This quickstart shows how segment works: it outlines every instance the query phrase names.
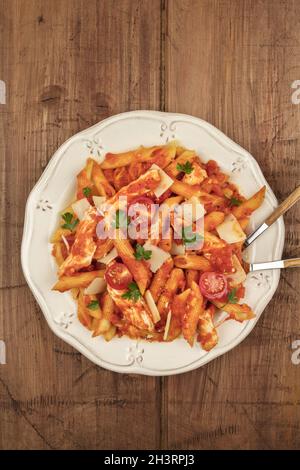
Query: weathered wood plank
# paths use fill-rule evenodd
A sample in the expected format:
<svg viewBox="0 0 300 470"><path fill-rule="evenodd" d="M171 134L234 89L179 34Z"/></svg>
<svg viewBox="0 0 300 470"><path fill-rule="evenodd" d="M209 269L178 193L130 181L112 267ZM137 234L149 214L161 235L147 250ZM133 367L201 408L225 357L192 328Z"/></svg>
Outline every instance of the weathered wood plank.
<svg viewBox="0 0 300 470"><path fill-rule="evenodd" d="M51 448L153 448L160 444L160 421L159 410L160 396L159 381L153 378L118 375L98 368L52 334L25 283L20 268L19 254L26 197L53 153L66 138L112 114L138 108L160 108L160 0L120 0L62 0L40 1L10 0L1 2L0 37L0 78L7 84L7 105L0 105L1 198L1 290L0 339L7 341L7 365L0 365L0 448L46 449Z"/></svg>
<svg viewBox="0 0 300 470"><path fill-rule="evenodd" d="M166 68L166 110L196 115L211 122L248 150L255 156L279 199L283 200L300 181L300 144L299 137L300 107L291 103L291 83L300 77L300 30L299 25L300 5L298 1L220 0L175 0L167 3ZM297 310L299 301L298 287L300 279L299 270L283 272L279 290L251 335L236 349L199 370L182 376L169 378L164 400L168 416L168 429L163 436L171 448L266 448L299 448L300 442L299 432L300 402L297 394L300 369L291 363L291 344L294 339L300 338L300 322ZM299 255L299 206L295 206L286 216L287 232L285 253L292 256Z"/></svg>

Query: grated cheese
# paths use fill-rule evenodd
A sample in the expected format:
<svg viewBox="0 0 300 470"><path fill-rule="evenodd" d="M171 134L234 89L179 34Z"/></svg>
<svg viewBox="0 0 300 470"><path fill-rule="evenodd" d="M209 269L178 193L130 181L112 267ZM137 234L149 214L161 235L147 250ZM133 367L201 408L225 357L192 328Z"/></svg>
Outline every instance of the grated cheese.
<svg viewBox="0 0 300 470"><path fill-rule="evenodd" d="M156 323L160 321L161 317L153 298L150 290L147 290L145 293L145 299L150 310L151 311L154 323Z"/></svg>
<svg viewBox="0 0 300 470"><path fill-rule="evenodd" d="M159 197L166 191L171 187L174 182L172 178L165 173L158 165L154 164L153 164L150 169L153 169L158 170L161 180L159 186L153 191L156 197Z"/></svg>
<svg viewBox="0 0 300 470"><path fill-rule="evenodd" d="M84 199L81 199L72 204L72 208L79 220L83 220L84 217L86 212L91 206L87 199L86 198L82 198Z"/></svg>
<svg viewBox="0 0 300 470"><path fill-rule="evenodd" d="M166 322L164 334L163 339L165 341L167 340L170 326L171 318L172 315L171 310L169 310Z"/></svg>
<svg viewBox="0 0 300 470"><path fill-rule="evenodd" d="M235 216L232 214L228 214L225 218L224 222L217 226L216 230L220 238L225 241L229 244L240 242L245 240L246 236L239 223Z"/></svg>
<svg viewBox="0 0 300 470"><path fill-rule="evenodd" d="M108 264L114 259L118 257L118 253L116 249L117 248L113 248L109 253L102 258L98 260L99 262L104 264Z"/></svg>
<svg viewBox="0 0 300 470"><path fill-rule="evenodd" d="M106 288L106 282L104 278L95 278L84 291L84 294L89 295L93 295L100 294L104 292Z"/></svg>
<svg viewBox="0 0 300 470"><path fill-rule="evenodd" d="M151 244L151 242L147 241L142 247L146 250L151 250L152 254L151 253L151 258L147 262L150 268L150 269L153 273L157 272L157 271L168 258L170 258L170 254L160 248L156 246Z"/></svg>

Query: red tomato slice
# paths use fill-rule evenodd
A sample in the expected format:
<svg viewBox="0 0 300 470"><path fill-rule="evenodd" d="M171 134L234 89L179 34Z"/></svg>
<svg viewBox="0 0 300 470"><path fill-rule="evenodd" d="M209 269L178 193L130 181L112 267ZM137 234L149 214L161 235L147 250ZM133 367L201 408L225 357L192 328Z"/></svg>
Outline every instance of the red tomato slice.
<svg viewBox="0 0 300 470"><path fill-rule="evenodd" d="M228 285L226 277L223 274L215 272L205 272L200 276L199 283L200 290L203 296L210 300L216 300L224 298L228 291Z"/></svg>
<svg viewBox="0 0 300 470"><path fill-rule="evenodd" d="M118 262L113 262L108 266L105 274L105 278L107 282L111 288L119 290L126 289L130 283L133 279L131 274L127 267L123 264Z"/></svg>

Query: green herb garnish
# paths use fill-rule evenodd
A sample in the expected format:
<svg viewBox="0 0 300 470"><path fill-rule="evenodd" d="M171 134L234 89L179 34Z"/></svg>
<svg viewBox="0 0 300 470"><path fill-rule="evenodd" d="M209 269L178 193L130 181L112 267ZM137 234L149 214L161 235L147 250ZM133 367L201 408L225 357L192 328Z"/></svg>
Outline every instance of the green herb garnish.
<svg viewBox="0 0 300 470"><path fill-rule="evenodd" d="M193 170L193 168L192 164L188 161L183 164L178 163L176 167L177 170L186 174L191 174Z"/></svg>
<svg viewBox="0 0 300 470"><path fill-rule="evenodd" d="M92 300L87 306L88 309L93 310L97 310L99 308L99 304L98 300Z"/></svg>
<svg viewBox="0 0 300 470"><path fill-rule="evenodd" d="M133 300L135 303L141 297L141 293L136 283L135 282L132 282L128 285L128 289L126 293L122 294L122 298L130 300Z"/></svg>
<svg viewBox="0 0 300 470"><path fill-rule="evenodd" d="M230 200L230 205L233 206L240 206L242 203L242 201L234 197L233 196Z"/></svg>
<svg viewBox="0 0 300 470"><path fill-rule="evenodd" d="M193 233L192 228L191 226L189 227L182 228L182 239L184 243L184 244L188 244L197 242L204 238L204 237L197 233Z"/></svg>
<svg viewBox="0 0 300 470"><path fill-rule="evenodd" d="M234 288L228 293L227 302L233 304L234 304L238 303L238 299L236 295L237 290L238 289Z"/></svg>
<svg viewBox="0 0 300 470"><path fill-rule="evenodd" d="M65 222L62 226L62 228L67 229L73 231L79 222L79 219L77 219L73 220L73 214L69 212L65 212L67 213L62 214L62 217Z"/></svg>
<svg viewBox="0 0 300 470"><path fill-rule="evenodd" d="M89 197L90 196L92 191L91 188L87 187L84 187L82 191L85 197Z"/></svg>
<svg viewBox="0 0 300 470"><path fill-rule="evenodd" d="M114 222L113 223L115 228L117 229L124 228L128 226L131 220L129 216L127 216L126 212L118 209L116 212L116 217Z"/></svg>
<svg viewBox="0 0 300 470"><path fill-rule="evenodd" d="M145 250L143 246L137 243L134 255L137 260L148 260L150 259L152 255L152 251L150 250Z"/></svg>

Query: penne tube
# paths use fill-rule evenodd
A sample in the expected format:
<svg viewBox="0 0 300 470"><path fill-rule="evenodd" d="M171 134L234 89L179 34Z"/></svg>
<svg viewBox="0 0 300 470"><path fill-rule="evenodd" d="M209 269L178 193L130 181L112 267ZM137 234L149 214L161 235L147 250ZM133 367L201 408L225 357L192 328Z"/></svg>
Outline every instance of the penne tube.
<svg viewBox="0 0 300 470"><path fill-rule="evenodd" d="M128 268L137 284L142 295L144 295L146 289L149 284L151 276L150 270L143 260L137 260L134 255L134 250L130 243L128 239L121 239L119 230L116 230L116 237L113 242L118 253L124 263Z"/></svg>
<svg viewBox="0 0 300 470"><path fill-rule="evenodd" d="M111 321L112 317L114 313L114 302L112 298L109 294L108 292L105 292L102 297L102 308L103 318L107 319L107 320Z"/></svg>
<svg viewBox="0 0 300 470"><path fill-rule="evenodd" d="M182 315L185 309L186 303L191 290L192 289L188 288L179 294L174 296L174 297L171 304L171 310L174 318L174 316L181 318Z"/></svg>
<svg viewBox="0 0 300 470"><path fill-rule="evenodd" d="M191 269L203 271L208 271L212 270L212 268L211 264L208 259L202 256L193 254L185 254L187 255L182 255L174 257L174 262L175 266L184 269Z"/></svg>
<svg viewBox="0 0 300 470"><path fill-rule="evenodd" d="M158 245L159 247L160 248L167 252L170 252L172 247L173 237L173 232L172 227L169 232L170 234L169 238L162 238L159 243Z"/></svg>
<svg viewBox="0 0 300 470"><path fill-rule="evenodd" d="M88 177L86 169L83 169L77 176L77 189L76 198L77 200L81 199L85 196L83 192L84 188L88 188L92 189L93 184L89 177Z"/></svg>
<svg viewBox="0 0 300 470"><path fill-rule="evenodd" d="M102 335L109 331L111 327L112 326L110 321L108 319L104 318L101 318L97 320L93 326L93 332L92 337L96 337L102 334Z"/></svg>
<svg viewBox="0 0 300 470"><path fill-rule="evenodd" d="M183 287L185 282L183 270L182 269L174 268L171 272L169 277L164 287L163 288L162 293L159 298L157 303L157 307L162 319L165 320L169 311L171 306L171 302L173 297L179 289Z"/></svg>
<svg viewBox="0 0 300 470"><path fill-rule="evenodd" d="M121 167L123 168L118 168L114 170L114 185L117 191L118 191L122 188L130 183L130 177L128 171L126 167Z"/></svg>
<svg viewBox="0 0 300 470"><path fill-rule="evenodd" d="M169 164L165 170L166 173L173 178L175 178L179 175L181 171L177 168L177 165L187 163L185 162L190 162L190 163L194 161L196 157L196 153L194 151L186 150L185 150L171 163Z"/></svg>
<svg viewBox="0 0 300 470"><path fill-rule="evenodd" d="M231 318L237 321L242 322L250 319L255 318L255 315L251 308L246 304L232 304L228 303L224 305L220 302L215 301L213 302L216 307L229 314L230 318Z"/></svg>
<svg viewBox="0 0 300 470"><path fill-rule="evenodd" d="M92 170L92 180L100 196L104 196L104 197L108 198L114 195L116 191L106 178L100 166L97 162L94 162L94 164Z"/></svg>
<svg viewBox="0 0 300 470"><path fill-rule="evenodd" d="M174 206L179 205L183 200L184 199L183 196L173 196L168 198L163 201L163 205L166 205L170 209L174 208Z"/></svg>
<svg viewBox="0 0 300 470"><path fill-rule="evenodd" d="M60 242L56 242L53 246L52 254L54 255L56 262L59 268L61 266L64 261L64 258L62 252L62 243Z"/></svg>
<svg viewBox="0 0 300 470"><path fill-rule="evenodd" d="M74 274L71 276L62 276L53 287L52 290L56 290L62 292L68 291L73 288L84 288L88 286L96 277L103 277L105 271L101 270L96 271L84 272Z"/></svg>
<svg viewBox="0 0 300 470"><path fill-rule="evenodd" d="M102 318L102 312L98 299L96 295L85 295L83 291L83 300L85 304L87 313L92 317L96 319L98 319Z"/></svg>
<svg viewBox="0 0 300 470"><path fill-rule="evenodd" d="M78 289L80 288L72 288L71 291L72 296L75 301L78 298L80 290Z"/></svg>
<svg viewBox="0 0 300 470"><path fill-rule="evenodd" d="M243 217L238 220L238 221L243 231L245 231L246 230L249 223L249 217Z"/></svg>
<svg viewBox="0 0 300 470"><path fill-rule="evenodd" d="M108 342L109 341L115 336L116 332L116 327L113 325L111 325L108 331L103 335L105 340Z"/></svg>
<svg viewBox="0 0 300 470"><path fill-rule="evenodd" d="M52 243L60 242L62 240L62 236L66 237L72 234L72 231L68 229L65 229L61 227L59 227L53 234L50 240L51 244Z"/></svg>
<svg viewBox="0 0 300 470"><path fill-rule="evenodd" d="M81 289L79 294L78 301L78 313L77 311L79 321L83 324L82 325L90 329L92 328L92 317L88 314L84 300L84 297L83 292Z"/></svg>
<svg viewBox="0 0 300 470"><path fill-rule="evenodd" d="M87 161L85 168L87 178L91 181L92 177L92 173L94 165L96 162L92 158L88 158Z"/></svg>
<svg viewBox="0 0 300 470"><path fill-rule="evenodd" d="M225 216L224 212L218 211L212 211L204 216L204 230L208 231L212 231L225 220Z"/></svg>
<svg viewBox="0 0 300 470"><path fill-rule="evenodd" d="M95 252L93 256L94 259L99 260L105 256L112 250L114 245L113 240L109 239L104 240L98 239L97 242L97 244Z"/></svg>
<svg viewBox="0 0 300 470"><path fill-rule="evenodd" d="M238 206L233 208L232 210L232 214L238 219L250 216L253 212L254 211L259 208L263 201L265 196L266 188L264 185L261 189L250 198L243 202Z"/></svg>
<svg viewBox="0 0 300 470"><path fill-rule="evenodd" d="M192 186L188 184L178 180L175 180L173 184L170 189L176 194L185 198L185 199L189 199L193 196L200 196L201 192L202 192L199 186Z"/></svg>
<svg viewBox="0 0 300 470"><path fill-rule="evenodd" d="M207 231L205 231L204 234L204 243L202 248L200 250L204 252L209 251L212 249L223 248L227 246L227 243L218 237L219 236L214 235Z"/></svg>
<svg viewBox="0 0 300 470"><path fill-rule="evenodd" d="M198 340L201 344L202 348L207 351L211 350L218 342L218 334L216 329L213 323L213 316L215 309L214 305L211 305L208 309L204 310L202 309L200 313L198 327L199 333Z"/></svg>
<svg viewBox="0 0 300 470"><path fill-rule="evenodd" d="M203 310L203 297L201 293L198 285L193 280L191 290L186 303L186 307L182 315L182 333L184 337L191 346L193 346L194 341L198 323L200 315Z"/></svg>
<svg viewBox="0 0 300 470"><path fill-rule="evenodd" d="M170 273L173 268L174 264L172 258L168 258L163 264L154 275L149 289L155 302L157 302L160 296L168 278Z"/></svg>
<svg viewBox="0 0 300 470"><path fill-rule="evenodd" d="M199 270L189 269L185 271L186 279L186 286L190 288L191 287L193 282L199 283Z"/></svg>

